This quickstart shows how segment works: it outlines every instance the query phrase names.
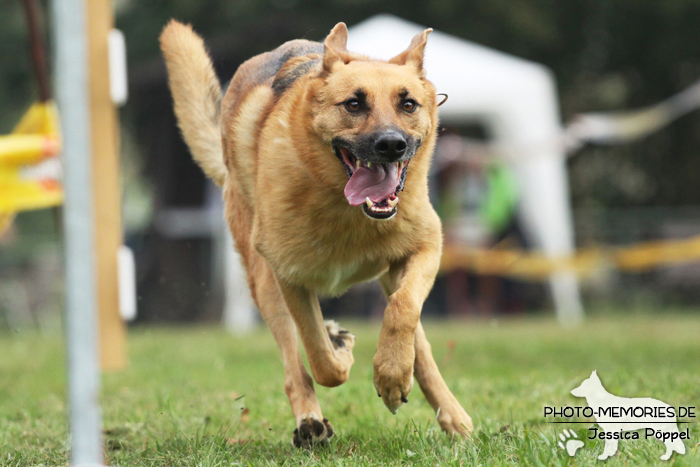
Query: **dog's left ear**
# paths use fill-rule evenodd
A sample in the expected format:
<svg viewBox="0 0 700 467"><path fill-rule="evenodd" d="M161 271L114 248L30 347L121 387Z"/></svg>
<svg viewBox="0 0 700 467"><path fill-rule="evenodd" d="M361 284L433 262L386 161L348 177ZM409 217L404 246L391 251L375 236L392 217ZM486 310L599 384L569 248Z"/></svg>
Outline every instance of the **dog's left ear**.
<svg viewBox="0 0 700 467"><path fill-rule="evenodd" d="M347 26L342 21L333 28L327 37L324 42L324 49L323 68L329 74L337 63L347 63L348 54L347 49L347 43L348 33Z"/></svg>
<svg viewBox="0 0 700 467"><path fill-rule="evenodd" d="M427 35L434 30L430 28L414 36L408 48L396 56L389 60L389 63L400 65L414 65L423 78L425 74L423 67L424 50L427 42Z"/></svg>

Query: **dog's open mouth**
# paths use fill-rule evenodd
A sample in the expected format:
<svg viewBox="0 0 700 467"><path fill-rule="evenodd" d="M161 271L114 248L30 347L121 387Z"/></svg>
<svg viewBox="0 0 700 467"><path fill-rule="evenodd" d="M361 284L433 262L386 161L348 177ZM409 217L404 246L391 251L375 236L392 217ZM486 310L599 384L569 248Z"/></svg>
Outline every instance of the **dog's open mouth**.
<svg viewBox="0 0 700 467"><path fill-rule="evenodd" d="M390 219L396 214L399 201L398 193L403 190L409 161L389 163L375 163L358 158L348 148L336 146L334 148L337 156L342 162L349 179L344 190L344 194L350 205L355 206L362 205L365 214L371 218L380 219Z"/></svg>

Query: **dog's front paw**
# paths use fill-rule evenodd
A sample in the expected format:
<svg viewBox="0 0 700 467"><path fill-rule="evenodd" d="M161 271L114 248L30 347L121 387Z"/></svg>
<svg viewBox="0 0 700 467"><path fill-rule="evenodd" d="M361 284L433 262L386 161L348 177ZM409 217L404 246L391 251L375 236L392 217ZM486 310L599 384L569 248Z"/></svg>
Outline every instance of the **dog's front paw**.
<svg viewBox="0 0 700 467"><path fill-rule="evenodd" d="M394 414L402 404L408 402L407 397L411 390L413 385L413 363L415 359L414 349L413 345L406 345L398 348L395 346L380 346L373 360L374 364L374 384L378 394L383 400L388 409Z"/></svg>
<svg viewBox="0 0 700 467"><path fill-rule="evenodd" d="M308 450L315 446L328 444L330 439L334 434L333 428L329 421L325 418L321 420L312 412L309 416L301 418L296 429L294 430L292 442L295 447L307 449Z"/></svg>

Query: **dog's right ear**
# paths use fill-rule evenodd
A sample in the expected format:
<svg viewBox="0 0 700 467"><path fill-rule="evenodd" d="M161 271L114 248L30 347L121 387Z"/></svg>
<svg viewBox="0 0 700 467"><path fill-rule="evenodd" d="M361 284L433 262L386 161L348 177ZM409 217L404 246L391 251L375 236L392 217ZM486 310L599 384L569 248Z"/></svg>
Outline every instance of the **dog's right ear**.
<svg viewBox="0 0 700 467"><path fill-rule="evenodd" d="M323 62L323 68L325 72L330 73L336 64L343 64L348 62L347 42L348 34L347 26L340 21L332 30L325 40L324 45L325 48Z"/></svg>

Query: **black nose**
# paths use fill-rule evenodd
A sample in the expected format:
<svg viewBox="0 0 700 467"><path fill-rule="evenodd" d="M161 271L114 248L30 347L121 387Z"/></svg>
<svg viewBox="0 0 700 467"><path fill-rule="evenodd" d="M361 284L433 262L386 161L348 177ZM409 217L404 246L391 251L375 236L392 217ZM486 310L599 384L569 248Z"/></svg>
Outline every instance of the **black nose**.
<svg viewBox="0 0 700 467"><path fill-rule="evenodd" d="M401 158L407 150L407 143L405 138L400 133L392 131L392 132L381 133L375 142L374 149L376 154L391 161Z"/></svg>

